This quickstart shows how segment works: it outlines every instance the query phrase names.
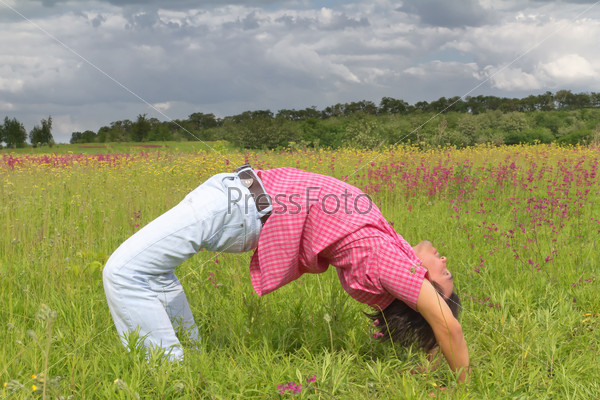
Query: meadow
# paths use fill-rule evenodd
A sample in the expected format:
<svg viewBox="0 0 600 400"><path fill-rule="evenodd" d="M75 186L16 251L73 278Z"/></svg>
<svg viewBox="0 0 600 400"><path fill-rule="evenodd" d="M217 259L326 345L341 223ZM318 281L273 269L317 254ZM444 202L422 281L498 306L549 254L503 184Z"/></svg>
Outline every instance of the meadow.
<svg viewBox="0 0 600 400"><path fill-rule="evenodd" d="M142 147L101 147L62 146L18 152L0 151L0 383L0 399L77 399L84 398L155 399L195 398L202 399L424 399L587 399L600 398L600 279L600 217L599 148L546 145L420 149L409 146L392 147L384 151L348 149L328 150L242 152L219 142L213 146L164 144ZM469 348L473 372L469 383L458 386L444 361L437 370L414 372L429 362L418 350L401 348L374 338L375 329L363 313L369 308L350 299L338 283L334 268L322 275L308 275L275 292L259 298L252 291L248 268L251 254L218 254L202 251L175 271L185 288L203 339L200 350L183 341L186 356L182 363L169 364L153 353L148 358L132 337L130 352L121 346L106 304L100 275L107 258L129 235L174 205L211 174L231 170L245 161L260 169L289 166L335 176L365 190L400 234L412 244L429 239L448 260L464 310L460 318Z"/></svg>

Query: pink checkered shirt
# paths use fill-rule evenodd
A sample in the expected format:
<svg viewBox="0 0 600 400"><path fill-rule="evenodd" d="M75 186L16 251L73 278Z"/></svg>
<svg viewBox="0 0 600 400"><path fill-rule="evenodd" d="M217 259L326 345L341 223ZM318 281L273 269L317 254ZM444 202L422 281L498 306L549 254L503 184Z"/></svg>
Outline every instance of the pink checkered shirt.
<svg viewBox="0 0 600 400"><path fill-rule="evenodd" d="M304 273L323 273L331 265L335 266L342 286L354 299L378 309L385 309L396 297L414 309L423 280L427 277L427 272L409 244L386 221L380 211L362 191L346 183L331 177L289 168L280 168L270 170L256 171L273 202L273 212L262 229L257 250L253 254L250 266L251 280L256 293L261 296L277 289L297 279Z"/></svg>

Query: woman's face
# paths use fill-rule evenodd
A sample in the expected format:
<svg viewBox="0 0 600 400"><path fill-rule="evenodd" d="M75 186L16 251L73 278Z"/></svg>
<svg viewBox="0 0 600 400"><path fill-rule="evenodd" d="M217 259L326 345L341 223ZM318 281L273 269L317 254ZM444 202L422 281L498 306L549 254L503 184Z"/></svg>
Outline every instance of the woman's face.
<svg viewBox="0 0 600 400"><path fill-rule="evenodd" d="M448 298L452 294L454 285L453 282L453 277L446 265L446 257L441 255L430 242L422 242L414 247L415 253L422 262L422 264L428 271L430 281L433 281L441 287L444 297Z"/></svg>

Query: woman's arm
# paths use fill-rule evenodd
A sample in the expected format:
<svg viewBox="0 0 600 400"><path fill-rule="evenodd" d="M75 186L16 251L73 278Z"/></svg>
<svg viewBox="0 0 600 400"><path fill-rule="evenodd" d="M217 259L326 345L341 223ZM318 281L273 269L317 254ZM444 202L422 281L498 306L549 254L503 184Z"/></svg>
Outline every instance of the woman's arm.
<svg viewBox="0 0 600 400"><path fill-rule="evenodd" d="M464 382L470 372L468 351L460 323L456 320L448 306L428 280L424 280L417 301L417 310L431 326L438 344L448 363L451 369L458 374L458 382Z"/></svg>

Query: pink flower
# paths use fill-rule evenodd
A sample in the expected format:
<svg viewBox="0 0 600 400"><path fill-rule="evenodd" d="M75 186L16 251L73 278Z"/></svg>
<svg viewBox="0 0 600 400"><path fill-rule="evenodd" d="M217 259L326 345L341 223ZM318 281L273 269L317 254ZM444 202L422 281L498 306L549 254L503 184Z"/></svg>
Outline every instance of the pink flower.
<svg viewBox="0 0 600 400"><path fill-rule="evenodd" d="M307 379L307 384L316 382L316 375L314 375L308 378Z"/></svg>
<svg viewBox="0 0 600 400"><path fill-rule="evenodd" d="M282 384L277 384L277 389L278 393L283 395L286 391L290 391L291 394L299 394L302 390L302 385L300 384L296 384L292 382L288 382L288 383L284 385ZM315 378L316 380L316 375Z"/></svg>
<svg viewBox="0 0 600 400"><path fill-rule="evenodd" d="M285 395L285 390L286 390L284 385L277 384L277 389L278 393L283 395L284 393Z"/></svg>

